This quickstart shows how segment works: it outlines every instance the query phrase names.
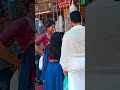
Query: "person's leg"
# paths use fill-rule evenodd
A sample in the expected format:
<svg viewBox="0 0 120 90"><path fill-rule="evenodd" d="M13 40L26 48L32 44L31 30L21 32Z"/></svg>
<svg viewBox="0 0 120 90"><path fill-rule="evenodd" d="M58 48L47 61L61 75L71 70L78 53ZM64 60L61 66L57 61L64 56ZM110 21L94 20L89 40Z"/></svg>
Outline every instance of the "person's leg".
<svg viewBox="0 0 120 90"><path fill-rule="evenodd" d="M0 72L0 84L1 88L0 86L1 89L4 88L4 90L9 90L10 88L10 81L13 74L13 72L10 68L6 68L8 69L5 69L1 71Z"/></svg>
<svg viewBox="0 0 120 90"><path fill-rule="evenodd" d="M39 63L40 55L36 55L35 58L36 70L36 82L40 82L40 76Z"/></svg>
<svg viewBox="0 0 120 90"><path fill-rule="evenodd" d="M85 90L85 71L80 71L82 72L69 72L68 75L68 86L69 90Z"/></svg>
<svg viewBox="0 0 120 90"><path fill-rule="evenodd" d="M31 85L29 90L35 90L35 84L31 84Z"/></svg>

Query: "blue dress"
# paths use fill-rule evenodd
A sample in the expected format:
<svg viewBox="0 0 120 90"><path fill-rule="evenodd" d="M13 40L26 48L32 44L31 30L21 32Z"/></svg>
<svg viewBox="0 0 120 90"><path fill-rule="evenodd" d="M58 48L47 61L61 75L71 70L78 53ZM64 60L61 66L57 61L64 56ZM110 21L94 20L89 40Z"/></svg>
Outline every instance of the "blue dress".
<svg viewBox="0 0 120 90"><path fill-rule="evenodd" d="M41 79L44 80L43 89L44 90L63 90L63 71L61 66L59 62L60 61L54 62L49 62L48 59L48 54L49 46L47 46L47 49L46 47L43 59L43 65Z"/></svg>

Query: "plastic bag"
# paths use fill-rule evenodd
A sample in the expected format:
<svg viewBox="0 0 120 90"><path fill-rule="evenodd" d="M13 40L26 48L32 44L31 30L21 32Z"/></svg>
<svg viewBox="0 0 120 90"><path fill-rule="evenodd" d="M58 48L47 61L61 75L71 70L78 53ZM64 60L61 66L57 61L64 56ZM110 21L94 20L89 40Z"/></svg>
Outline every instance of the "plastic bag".
<svg viewBox="0 0 120 90"><path fill-rule="evenodd" d="M42 70L43 62L43 56L41 56L39 60L39 69Z"/></svg>
<svg viewBox="0 0 120 90"><path fill-rule="evenodd" d="M68 90L68 75L66 75L63 82L63 90Z"/></svg>

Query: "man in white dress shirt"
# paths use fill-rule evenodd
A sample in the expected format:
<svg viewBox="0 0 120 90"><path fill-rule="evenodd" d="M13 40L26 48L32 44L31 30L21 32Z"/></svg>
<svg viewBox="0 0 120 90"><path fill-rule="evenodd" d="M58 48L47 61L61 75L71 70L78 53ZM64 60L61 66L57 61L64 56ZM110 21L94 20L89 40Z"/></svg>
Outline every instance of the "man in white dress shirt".
<svg viewBox="0 0 120 90"><path fill-rule="evenodd" d="M81 25L81 16L80 12L76 11L74 11L70 13L71 25L73 26L70 30L65 33L63 38L62 47L60 63L61 64L64 71L64 73L68 72L68 90L85 90L85 27Z"/></svg>

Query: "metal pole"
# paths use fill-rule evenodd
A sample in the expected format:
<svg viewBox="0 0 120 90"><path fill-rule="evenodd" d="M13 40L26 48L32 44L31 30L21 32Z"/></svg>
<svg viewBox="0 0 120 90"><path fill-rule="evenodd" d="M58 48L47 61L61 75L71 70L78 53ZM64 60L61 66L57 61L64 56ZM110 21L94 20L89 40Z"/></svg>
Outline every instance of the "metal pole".
<svg viewBox="0 0 120 90"><path fill-rule="evenodd" d="M43 20L43 13L42 15L42 22Z"/></svg>
<svg viewBox="0 0 120 90"><path fill-rule="evenodd" d="M54 5L53 7L53 21L54 19Z"/></svg>
<svg viewBox="0 0 120 90"><path fill-rule="evenodd" d="M39 21L40 19L40 13L39 15Z"/></svg>
<svg viewBox="0 0 120 90"><path fill-rule="evenodd" d="M47 12L46 14L46 22L47 20Z"/></svg>
<svg viewBox="0 0 120 90"><path fill-rule="evenodd" d="M57 19L58 21L58 13L57 4L57 0L56 3L56 7Z"/></svg>
<svg viewBox="0 0 120 90"><path fill-rule="evenodd" d="M78 4L79 13L80 11L80 3L76 3Z"/></svg>

